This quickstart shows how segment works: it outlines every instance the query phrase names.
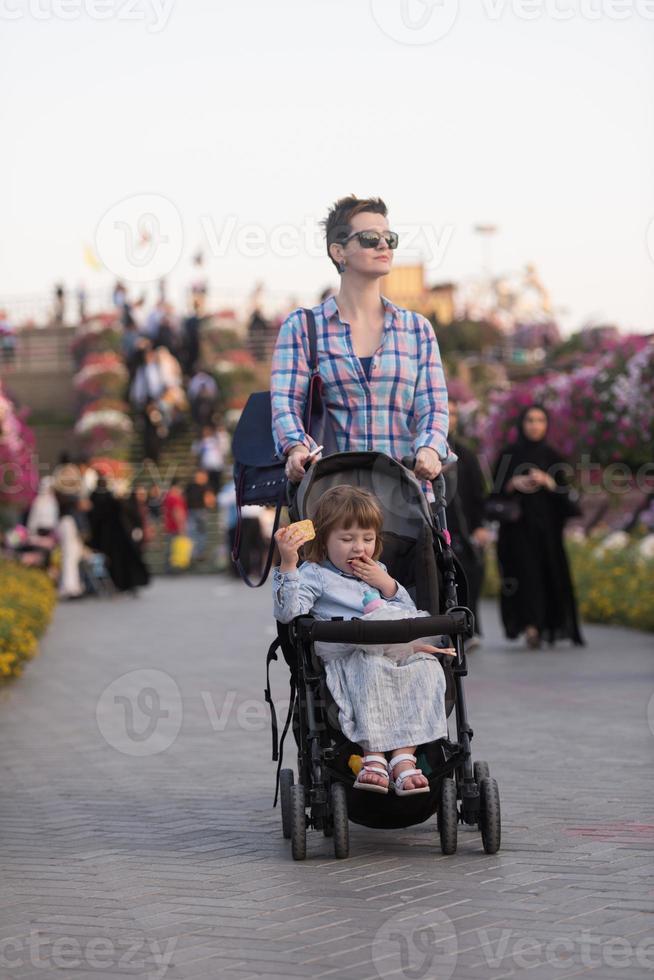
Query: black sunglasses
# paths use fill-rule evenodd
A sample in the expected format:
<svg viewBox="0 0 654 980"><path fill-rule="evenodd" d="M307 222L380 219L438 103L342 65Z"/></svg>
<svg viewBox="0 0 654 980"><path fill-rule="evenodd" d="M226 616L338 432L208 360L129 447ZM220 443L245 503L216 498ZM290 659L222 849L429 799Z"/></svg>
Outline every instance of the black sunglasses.
<svg viewBox="0 0 654 980"><path fill-rule="evenodd" d="M355 237L362 248L371 249L377 248L382 238L384 239L389 249L393 250L397 248L399 239L397 233L390 231L382 233L375 231L363 231L359 232L353 232L341 243L345 245Z"/></svg>

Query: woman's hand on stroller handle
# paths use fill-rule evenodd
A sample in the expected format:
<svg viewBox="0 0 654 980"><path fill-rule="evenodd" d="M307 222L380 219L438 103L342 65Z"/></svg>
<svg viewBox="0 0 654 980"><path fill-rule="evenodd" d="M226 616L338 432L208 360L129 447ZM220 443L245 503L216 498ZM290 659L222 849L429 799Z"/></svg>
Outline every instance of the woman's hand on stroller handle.
<svg viewBox="0 0 654 980"><path fill-rule="evenodd" d="M309 467L319 459L324 446L320 445L310 452L304 444L296 444L289 449L287 456L287 460L285 470L287 478L291 483L300 483Z"/></svg>
<svg viewBox="0 0 654 980"><path fill-rule="evenodd" d="M435 480L440 476L442 469L442 462L436 451L428 447L421 447L415 456L406 456L401 459L402 465L413 472L417 479L430 481Z"/></svg>

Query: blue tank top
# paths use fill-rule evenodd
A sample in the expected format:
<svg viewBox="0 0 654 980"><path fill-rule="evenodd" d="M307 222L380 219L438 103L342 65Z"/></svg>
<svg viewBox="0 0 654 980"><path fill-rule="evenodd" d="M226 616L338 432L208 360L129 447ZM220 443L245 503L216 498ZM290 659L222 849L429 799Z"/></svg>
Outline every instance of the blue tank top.
<svg viewBox="0 0 654 980"><path fill-rule="evenodd" d="M363 370L365 374L367 379L370 380L371 369L371 365L373 357L372 356L368 357L360 357L359 359Z"/></svg>

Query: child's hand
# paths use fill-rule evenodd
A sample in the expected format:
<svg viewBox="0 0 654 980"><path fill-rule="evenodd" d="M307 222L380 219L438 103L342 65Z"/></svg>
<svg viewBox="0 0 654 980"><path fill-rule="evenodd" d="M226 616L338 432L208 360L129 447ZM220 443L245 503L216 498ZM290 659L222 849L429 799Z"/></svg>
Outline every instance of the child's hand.
<svg viewBox="0 0 654 980"><path fill-rule="evenodd" d="M456 652L454 648L446 648L436 647L416 639L412 644L414 652L419 653L426 653L450 656L455 656Z"/></svg>
<svg viewBox="0 0 654 980"><path fill-rule="evenodd" d="M397 593L397 586L395 580L376 563L373 559L363 555L361 558L353 559L349 563L354 575L355 575L367 584L377 589L387 598L391 598Z"/></svg>
<svg viewBox="0 0 654 980"><path fill-rule="evenodd" d="M298 529L284 527L278 529L274 536L281 557L280 572L286 572L295 570L298 560L298 552L299 548L306 538Z"/></svg>

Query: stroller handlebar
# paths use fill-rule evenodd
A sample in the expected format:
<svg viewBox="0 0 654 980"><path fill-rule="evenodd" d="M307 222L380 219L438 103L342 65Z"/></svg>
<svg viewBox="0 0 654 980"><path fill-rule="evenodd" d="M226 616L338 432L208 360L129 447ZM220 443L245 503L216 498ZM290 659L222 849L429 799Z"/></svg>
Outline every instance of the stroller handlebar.
<svg viewBox="0 0 654 980"><path fill-rule="evenodd" d="M446 506L446 489L445 478L441 472L432 482L432 485L438 507L444 510ZM408 455L403 457L401 462L404 467L412 472L414 471L416 460L415 456Z"/></svg>
<svg viewBox="0 0 654 980"><path fill-rule="evenodd" d="M310 617L299 617L296 621L298 632L301 638L311 641L336 642L359 644L384 644L410 642L412 640L437 634L456 635L472 635L472 616L469 610L461 607L445 615L413 618L401 620L390 620L366 621L353 619L349 620L318 621Z"/></svg>

